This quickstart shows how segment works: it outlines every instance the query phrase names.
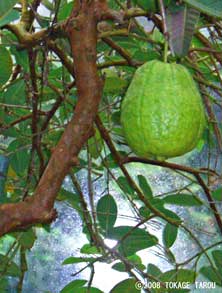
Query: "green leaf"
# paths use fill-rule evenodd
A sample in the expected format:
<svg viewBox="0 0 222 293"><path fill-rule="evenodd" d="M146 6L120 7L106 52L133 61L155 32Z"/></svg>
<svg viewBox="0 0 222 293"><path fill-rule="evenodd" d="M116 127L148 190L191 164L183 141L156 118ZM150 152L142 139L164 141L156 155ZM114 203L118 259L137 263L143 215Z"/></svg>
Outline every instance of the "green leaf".
<svg viewBox="0 0 222 293"><path fill-rule="evenodd" d="M12 54L15 56L16 62L18 64L22 66L27 73L29 70L29 62L28 57L27 50L18 50L14 45L11 49Z"/></svg>
<svg viewBox="0 0 222 293"><path fill-rule="evenodd" d="M2 97L4 102L8 104L15 104L24 105L26 101L25 100L25 85L24 80L17 80L11 84L3 94Z"/></svg>
<svg viewBox="0 0 222 293"><path fill-rule="evenodd" d="M116 227L109 231L108 236L108 238L113 239L120 241L119 246L119 252L125 256L129 256L132 255L138 251L144 249L154 246L158 243L158 239L157 238L146 231L142 229L129 226L118 226L120 227Z"/></svg>
<svg viewBox="0 0 222 293"><path fill-rule="evenodd" d="M134 190L129 184L126 178L122 176L120 176L117 180L117 182L120 188L121 188L124 193L134 196Z"/></svg>
<svg viewBox="0 0 222 293"><path fill-rule="evenodd" d="M0 26L2 26L8 23L9 21L8 22L9 18L11 22L11 19L9 17L10 13L11 13L14 6L17 2L17 0L8 0L6 1L0 1ZM7 22L6 20L7 18Z"/></svg>
<svg viewBox="0 0 222 293"><path fill-rule="evenodd" d="M4 46L0 46L0 88L8 81L12 73L12 67L13 65L11 56L9 52Z"/></svg>
<svg viewBox="0 0 222 293"><path fill-rule="evenodd" d="M119 77L116 71L112 69L106 69L102 71L104 72L106 77L105 80L104 88L103 89L104 93L109 94L115 94L117 95L118 93L123 91L123 89L125 89L127 85L127 83L123 78Z"/></svg>
<svg viewBox="0 0 222 293"><path fill-rule="evenodd" d="M73 7L73 1L69 3L66 3L60 7L58 15L58 21L61 21L67 19L71 12Z"/></svg>
<svg viewBox="0 0 222 293"><path fill-rule="evenodd" d="M164 199L153 198L150 202L153 207L158 210L162 213L168 218L178 222L178 225L181 221L181 220L179 216L177 214L170 210L165 208L164 205Z"/></svg>
<svg viewBox="0 0 222 293"><path fill-rule="evenodd" d="M80 252L86 254L100 254L100 253L96 246L91 246L90 244L86 244L81 248Z"/></svg>
<svg viewBox="0 0 222 293"><path fill-rule="evenodd" d="M137 268L141 270L142 272L145 268L145 266L143 265L140 257L136 255L132 255L127 258L129 262L135 265L136 267ZM126 271L126 267L125 267L124 263L120 262L115 263L112 267L112 269L114 269L120 272L124 272Z"/></svg>
<svg viewBox="0 0 222 293"><path fill-rule="evenodd" d="M159 208L159 211L162 213L168 218L174 221L178 221L177 222L179 225L182 221L178 215L174 212L168 209L163 208Z"/></svg>
<svg viewBox="0 0 222 293"><path fill-rule="evenodd" d="M92 287L88 290L89 289L85 287L83 288L78 288L78 293L105 293L103 292L97 288L93 287Z"/></svg>
<svg viewBox="0 0 222 293"><path fill-rule="evenodd" d="M158 279L162 274L161 270L155 265L150 263L149 265L148 263L147 272L148 273L153 276L154 276Z"/></svg>
<svg viewBox="0 0 222 293"><path fill-rule="evenodd" d="M167 9L166 18L167 26L167 30L169 34L169 41L171 50L174 55L181 57L187 55L191 43L192 37L194 33L195 27L199 17L199 12L196 10L186 5L182 5L178 6L172 5Z"/></svg>
<svg viewBox="0 0 222 293"><path fill-rule="evenodd" d="M148 218L151 214L151 212L147 207L143 206L139 209L139 211L140 215L144 218Z"/></svg>
<svg viewBox="0 0 222 293"><path fill-rule="evenodd" d="M149 11L150 12L157 12L159 8L158 1L154 0L133 0L133 3L138 5L140 7ZM164 6L168 6L172 0L163 0Z"/></svg>
<svg viewBox="0 0 222 293"><path fill-rule="evenodd" d="M106 195L99 199L99 200L97 204L97 216L99 223L100 227L105 231L109 231L114 225L116 221L117 217L117 205L114 199L111 195Z"/></svg>
<svg viewBox="0 0 222 293"><path fill-rule="evenodd" d="M95 262L96 259L91 257L87 258L88 257L70 257L66 259L65 259L62 264L63 265L73 264L77 263L88 262L88 263Z"/></svg>
<svg viewBox="0 0 222 293"><path fill-rule="evenodd" d="M0 27L4 26L5 25L18 19L19 19L20 14L19 13L19 12L13 9L14 10L10 10L8 13L1 17L0 15Z"/></svg>
<svg viewBox="0 0 222 293"><path fill-rule="evenodd" d="M174 243L177 237L178 231L178 227L169 223L167 223L163 231L163 239L164 245L168 248L170 248Z"/></svg>
<svg viewBox="0 0 222 293"><path fill-rule="evenodd" d="M221 272L219 272L219 271L214 269L210 266L205 266L200 269L200 273L206 277L206 278L212 282L216 282L217 285L222 286L222 283Z"/></svg>
<svg viewBox="0 0 222 293"><path fill-rule="evenodd" d="M219 18L222 18L222 1L220 0L185 0L183 1L195 8L201 12L205 13L205 14Z"/></svg>
<svg viewBox="0 0 222 293"><path fill-rule="evenodd" d="M169 195L167 196L163 199L165 204L170 204L184 206L201 206L203 204L201 200L196 196L189 194L176 194L172 195Z"/></svg>
<svg viewBox="0 0 222 293"><path fill-rule="evenodd" d="M54 8L54 7L53 3L48 0L42 0L42 3L47 9L52 11Z"/></svg>
<svg viewBox="0 0 222 293"><path fill-rule="evenodd" d="M26 249L31 249L33 247L34 243L37 238L35 232L34 233L33 229L30 229L24 232L18 233L17 232L18 237L16 237L21 245Z"/></svg>
<svg viewBox="0 0 222 293"><path fill-rule="evenodd" d="M9 286L8 281L6 278L0 278L0 292L7 292L8 286Z"/></svg>
<svg viewBox="0 0 222 293"><path fill-rule="evenodd" d="M9 153L10 152L14 152L10 155L10 164L11 166L17 174L21 174L22 176L26 170L27 169L30 158L30 155L27 150L23 148L23 147L18 140L15 140L11 142L8 148Z"/></svg>
<svg viewBox="0 0 222 293"><path fill-rule="evenodd" d="M196 273L194 271L186 269L180 269L176 270L171 270L163 273L161 277L161 280L167 282L165 281L178 282L188 282L193 283L195 281Z"/></svg>
<svg viewBox="0 0 222 293"><path fill-rule="evenodd" d="M212 192L212 196L214 200L218 201L222 201L222 187L219 188Z"/></svg>
<svg viewBox="0 0 222 293"><path fill-rule="evenodd" d="M88 143L89 151L92 157L96 159L99 157L102 150L104 146L103 139L102 139L100 134L98 130L96 128L95 133L95 135L88 140Z"/></svg>
<svg viewBox="0 0 222 293"><path fill-rule="evenodd" d="M144 196L149 199L153 198L153 195L152 190L148 183L147 182L146 178L144 176L140 175L137 176L139 183L139 185L140 187L143 192Z"/></svg>
<svg viewBox="0 0 222 293"><path fill-rule="evenodd" d="M218 271L222 272L222 250L214 250L212 253L213 259L218 269Z"/></svg>
<svg viewBox="0 0 222 293"><path fill-rule="evenodd" d="M126 279L120 282L111 289L110 293L138 293L142 291L137 289L136 289L135 285L136 283L135 279L129 278L130 279Z"/></svg>
<svg viewBox="0 0 222 293"><path fill-rule="evenodd" d="M19 277L21 276L21 272L17 264L10 260L7 256L0 254L0 273L2 273L9 276L15 277Z"/></svg>
<svg viewBox="0 0 222 293"><path fill-rule="evenodd" d="M77 290L84 286L87 282L86 280L75 280L71 282L63 288L60 292L60 293L64 293L77 292L76 290Z"/></svg>

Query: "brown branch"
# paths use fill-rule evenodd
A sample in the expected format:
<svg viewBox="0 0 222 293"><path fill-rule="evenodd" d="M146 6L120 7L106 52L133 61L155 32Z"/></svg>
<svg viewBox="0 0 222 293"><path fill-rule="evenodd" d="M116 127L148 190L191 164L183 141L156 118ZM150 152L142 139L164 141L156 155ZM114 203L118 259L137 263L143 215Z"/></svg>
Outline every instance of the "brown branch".
<svg viewBox="0 0 222 293"><path fill-rule="evenodd" d="M53 207L55 199L60 188L64 178L69 171L73 161L90 135L95 117L101 97L102 84L97 74L96 57L97 29L97 19L95 16L95 11L98 1L93 1L89 2L85 0L81 2L80 8L78 0L68 23L67 28L74 58L74 65L78 98L73 117L67 126L58 144L55 149L32 197L27 197L25 201L17 203L11 203L0 205L0 235L4 235L5 233L26 227L33 224L50 222L55 218L56 213Z"/></svg>
<svg viewBox="0 0 222 293"><path fill-rule="evenodd" d="M211 103L207 95L205 94L203 94L204 103L206 107L207 112L211 123L212 122L213 122L212 126L213 126L215 136L218 144L218 148L221 153L222 151L222 138L221 134L220 129L218 126L218 124L216 116L213 111ZM203 91L203 86L201 86L201 87Z"/></svg>
<svg viewBox="0 0 222 293"><path fill-rule="evenodd" d="M115 161L116 162L126 178L130 186L134 189L137 194L139 199L144 203L146 207L152 211L156 216L161 218L169 222L174 225L179 226L180 224L177 220L173 221L175 220L170 219L152 205L149 200L145 197L143 193L132 178L123 163L123 159L122 157L116 149L112 141L108 132L102 123L102 122L99 116L97 114L95 121L97 127L100 132L102 138L103 138L107 145Z"/></svg>
<svg viewBox="0 0 222 293"><path fill-rule="evenodd" d="M199 32L198 31L195 35L204 45L206 47L212 49L212 45L211 44L205 36ZM221 66L222 64L222 55L221 53L217 53L213 52L212 53L215 58L220 64Z"/></svg>
<svg viewBox="0 0 222 293"><path fill-rule="evenodd" d="M50 49L61 59L63 64L72 76L74 76L74 69L73 62L68 58L68 54L53 41L48 41L47 44L49 48Z"/></svg>
<svg viewBox="0 0 222 293"><path fill-rule="evenodd" d="M149 159L139 157L135 157L131 156L133 157L127 157L122 159L122 164L125 164L134 162L146 164L163 167L167 168L181 171L189 173L195 175L201 173L206 173L206 171L202 171L202 170L192 168L188 166L185 166L174 163L167 162L165 161L161 161Z"/></svg>
<svg viewBox="0 0 222 293"><path fill-rule="evenodd" d="M124 49L113 41L112 39L108 38L105 38L107 37L101 39L108 45L122 56L127 62L130 66L134 66L136 65L135 62L127 51L127 50Z"/></svg>
<svg viewBox="0 0 222 293"><path fill-rule="evenodd" d="M32 118L32 114L31 113L23 116L22 116L6 125L1 126L0 128L0 132L3 131L4 131L18 124L31 118ZM39 115L47 116L48 115L47 112L39 111L38 110Z"/></svg>
<svg viewBox="0 0 222 293"><path fill-rule="evenodd" d="M179 165L174 163L170 163L165 161L159 161L148 159L136 157L127 157L123 159L122 160L122 164L124 164L134 162L143 163L152 165L159 166L172 169L177 170L183 171L194 175L198 182L200 186L201 186L205 193L210 207L213 213L219 229L222 235L222 221L219 213L213 199L210 191L201 177L200 174L204 172L200 170L185 166Z"/></svg>

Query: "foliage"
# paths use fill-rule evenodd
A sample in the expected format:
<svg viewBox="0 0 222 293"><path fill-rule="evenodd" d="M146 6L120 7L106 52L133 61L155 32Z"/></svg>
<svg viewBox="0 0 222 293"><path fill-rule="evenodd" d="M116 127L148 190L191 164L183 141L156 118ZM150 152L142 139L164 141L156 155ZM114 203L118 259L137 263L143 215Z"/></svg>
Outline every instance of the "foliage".
<svg viewBox="0 0 222 293"><path fill-rule="evenodd" d="M97 59L98 74L104 82L103 94L90 138L81 148L78 162L69 170L70 191L62 186L57 195L57 200L68 202L70 206L78 212L82 222L82 229L88 240L80 250L81 256L70 256L62 264L74 266L84 262L93 273L94 264L101 262L111 263L114 270L127 273L128 277L113 286L112 292L140 292L135 287L136 282L187 282L194 283L200 276L222 286L221 219L219 213L221 209L221 176L220 159L222 147L221 134L222 128L217 115L221 112L222 80L221 1L198 0L171 1L154 1L122 1L109 0L109 5L115 18L98 22ZM9 158L9 167L7 177L0 181L1 187L5 186L5 192L0 195L1 202L18 203L32 196L39 184L54 151L72 117L79 99L74 71L72 49L67 35L64 30L64 24L70 15L74 1L62 0L58 1L27 1L0 1L0 146L1 156ZM188 69L197 83L206 108L207 128L199 145L208 147L207 163L196 168L173 161L160 161L135 157L125 140L120 121L120 109L123 98L137 68L147 61L154 60L162 60L167 57L169 62L178 62ZM50 232L50 226L40 224L30 227L22 227L22 231L11 231L9 247L0 253L0 292L6 291L12 278L17 279L17 291L22 292L23 279L28 267L28 252L35 244L38 229L42 227ZM147 165L165 168L172 174L179 173L186 183L183 188L167 193L156 194L141 168L137 165L139 172L134 176L130 163L141 163L145 169ZM77 277L63 288L60 292L103 292L94 286L92 273L88 281ZM145 252L159 250L159 255L167 260L170 268L164 270L150 261L147 265L140 254L145 248ZM189 238L189 245L194 247L192 256L188 258L176 255L174 248L178 243L180 235ZM119 207L119 197L131 208L135 220L132 225L120 225L118 219L122 216ZM196 209L201 212L198 215L204 226L199 232L193 223ZM95 182L102 178L104 182L103 186L104 192L96 198ZM84 187L79 182L79 174L80 170L85 170ZM111 249L106 243L107 238L117 241L115 247ZM189 223L178 210L188 212L191 218ZM153 224L158 224L160 238L151 228ZM160 17L163 13L161 3L165 5L167 19ZM152 292L167 292L163 285L160 289L152 289ZM0 247L8 240L7 235L0 240ZM207 238L207 245L203 245L201 236ZM174 23L178 24L178 30L172 29ZM214 164L210 161L214 150ZM215 224L211 229L207 221ZM109 186L114 184L116 193ZM38 10L40 2L44 10Z"/></svg>

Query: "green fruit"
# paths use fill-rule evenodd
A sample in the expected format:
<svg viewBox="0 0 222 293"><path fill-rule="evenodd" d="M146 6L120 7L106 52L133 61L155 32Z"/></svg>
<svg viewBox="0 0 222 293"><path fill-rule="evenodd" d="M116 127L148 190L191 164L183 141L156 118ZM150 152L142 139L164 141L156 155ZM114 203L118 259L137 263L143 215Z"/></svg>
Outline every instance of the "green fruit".
<svg viewBox="0 0 222 293"><path fill-rule="evenodd" d="M146 63L136 71L122 104L121 113L121 121L126 140L134 152L140 156L147 158L153 157L162 158L168 158L182 155L192 150L196 145L202 134L205 123L205 117L204 110L200 94L192 77L187 69L181 65L175 63L170 64L155 60Z"/></svg>

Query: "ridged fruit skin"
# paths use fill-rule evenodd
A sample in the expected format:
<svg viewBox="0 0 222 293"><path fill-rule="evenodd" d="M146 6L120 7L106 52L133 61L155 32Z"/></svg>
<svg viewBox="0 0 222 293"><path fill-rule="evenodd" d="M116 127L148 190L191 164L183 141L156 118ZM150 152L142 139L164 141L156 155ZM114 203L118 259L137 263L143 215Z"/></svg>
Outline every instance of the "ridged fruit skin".
<svg viewBox="0 0 222 293"><path fill-rule="evenodd" d="M196 145L202 134L205 124L205 115L201 97L197 87L189 71L183 66L175 63L169 64L157 60L153 60L146 63L136 70L121 107L121 121L126 141L135 153L140 156L145 158L149 158L153 157L165 159L182 155L192 150Z"/></svg>

